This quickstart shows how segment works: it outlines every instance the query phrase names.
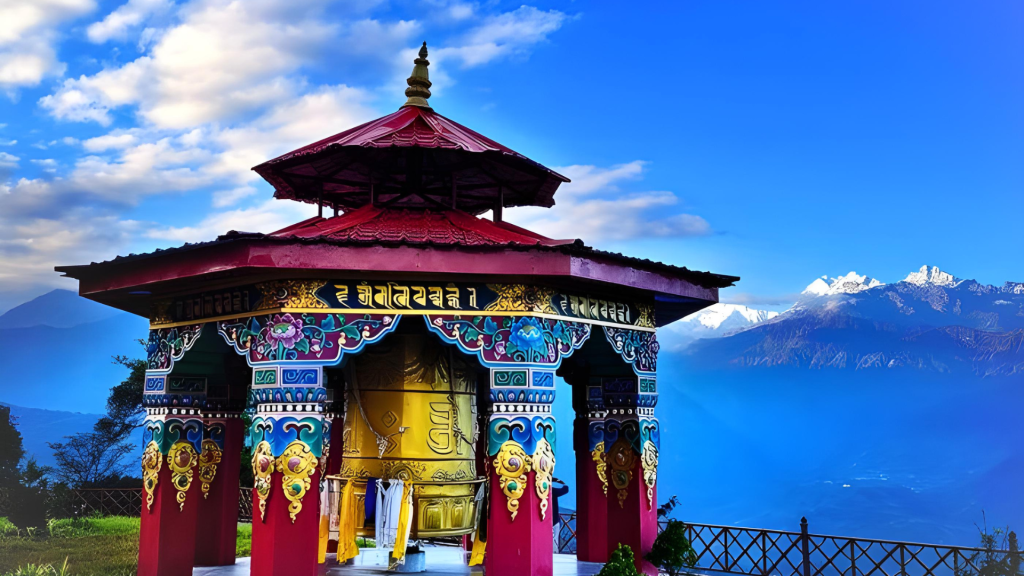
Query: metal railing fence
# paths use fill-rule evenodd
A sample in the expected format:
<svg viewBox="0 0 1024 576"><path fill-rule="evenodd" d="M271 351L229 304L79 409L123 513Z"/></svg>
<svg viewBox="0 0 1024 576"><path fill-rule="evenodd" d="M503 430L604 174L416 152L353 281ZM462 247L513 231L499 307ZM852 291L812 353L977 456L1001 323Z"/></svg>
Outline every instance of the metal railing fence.
<svg viewBox="0 0 1024 576"><path fill-rule="evenodd" d="M686 536L697 555L697 569L702 572L713 572L751 576L973 576L998 573L983 567L1001 564L1007 574L1020 574L1021 558L1015 533L1008 534L1009 549L1002 550L837 536L810 533L806 519L802 519L800 532L701 524L686 524ZM557 550L561 553L576 553L576 513L561 515ZM663 530L668 522L659 522L659 531Z"/></svg>

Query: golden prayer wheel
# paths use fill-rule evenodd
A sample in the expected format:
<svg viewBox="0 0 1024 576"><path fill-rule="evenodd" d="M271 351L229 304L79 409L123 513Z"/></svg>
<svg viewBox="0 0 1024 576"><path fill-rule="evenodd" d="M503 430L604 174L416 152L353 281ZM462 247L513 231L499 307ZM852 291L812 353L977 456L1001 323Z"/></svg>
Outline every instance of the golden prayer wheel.
<svg viewBox="0 0 1024 576"><path fill-rule="evenodd" d="M343 458L339 478L354 482L358 510L363 510L367 478L413 482L414 520L412 530L413 539L471 534L476 528L476 492L483 480L477 478L475 449L479 433L477 422L477 377L475 368L428 335L395 334L350 360L346 367L346 400ZM357 529L360 536L373 536L374 528Z"/></svg>

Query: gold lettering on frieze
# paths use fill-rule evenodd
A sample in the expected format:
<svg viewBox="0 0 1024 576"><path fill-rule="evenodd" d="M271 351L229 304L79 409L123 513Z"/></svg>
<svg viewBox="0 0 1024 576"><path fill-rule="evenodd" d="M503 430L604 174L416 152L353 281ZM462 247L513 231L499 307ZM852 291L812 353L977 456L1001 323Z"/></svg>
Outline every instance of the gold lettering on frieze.
<svg viewBox="0 0 1024 576"><path fill-rule="evenodd" d="M447 287L446 286L447 303L448 306L453 309L458 309L460 306L460 289L453 284L449 283Z"/></svg>
<svg viewBox="0 0 1024 576"><path fill-rule="evenodd" d="M421 306L426 306L426 291L424 287L418 286L412 287L413 295L413 302Z"/></svg>
<svg viewBox="0 0 1024 576"><path fill-rule="evenodd" d="M467 291L470 293L469 304L470 308L477 308L477 297L476 288L472 287L467 287Z"/></svg>
<svg viewBox="0 0 1024 576"><path fill-rule="evenodd" d="M409 308L409 303L410 289L406 286L401 286L393 282L389 282L389 285L393 291L393 308Z"/></svg>
<svg viewBox="0 0 1024 576"><path fill-rule="evenodd" d="M336 291L336 297L341 306L348 307L347 300L349 296L349 289L347 285L341 284L335 284L334 287Z"/></svg>
<svg viewBox="0 0 1024 576"><path fill-rule="evenodd" d="M364 282L356 287L358 300L361 305L365 307L372 307L372 289Z"/></svg>
<svg viewBox="0 0 1024 576"><path fill-rule="evenodd" d="M443 306L443 292L442 288L438 287L428 287L429 295L430 300L433 305L439 308Z"/></svg>
<svg viewBox="0 0 1024 576"><path fill-rule="evenodd" d="M374 287L374 295L373 300L375 304L385 308L390 308L391 295L390 292L390 286L378 285Z"/></svg>

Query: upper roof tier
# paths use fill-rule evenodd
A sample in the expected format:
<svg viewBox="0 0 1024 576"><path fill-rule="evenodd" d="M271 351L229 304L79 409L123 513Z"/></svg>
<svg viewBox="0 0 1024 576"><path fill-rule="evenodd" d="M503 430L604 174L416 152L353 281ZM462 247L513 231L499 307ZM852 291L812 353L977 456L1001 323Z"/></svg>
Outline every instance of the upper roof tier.
<svg viewBox="0 0 1024 576"><path fill-rule="evenodd" d="M408 101L396 112L290 152L252 168L275 188L275 197L312 203L340 209L350 209L372 204L380 207L454 209L478 215L497 207L533 206L550 207L554 205L553 197L559 185L570 180L556 172L484 136L433 111L428 103L430 82L427 77L427 50L424 42L406 91Z"/></svg>

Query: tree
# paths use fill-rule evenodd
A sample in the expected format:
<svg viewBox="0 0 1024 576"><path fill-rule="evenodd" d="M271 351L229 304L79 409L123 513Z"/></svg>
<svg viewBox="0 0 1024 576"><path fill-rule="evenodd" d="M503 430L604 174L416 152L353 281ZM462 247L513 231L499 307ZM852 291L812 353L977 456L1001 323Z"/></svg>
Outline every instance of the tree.
<svg viewBox="0 0 1024 576"><path fill-rule="evenodd" d="M47 467L38 465L33 458L29 458L21 469L20 474L20 483L14 490L7 513L9 520L19 528L25 530L37 530L46 526L47 516L47 503L50 491L47 475L51 470Z"/></svg>
<svg viewBox="0 0 1024 576"><path fill-rule="evenodd" d="M22 437L16 426L16 418L11 416L11 407L0 405L0 489L11 488L19 483L21 474L19 465L24 455Z"/></svg>
<svg viewBox="0 0 1024 576"><path fill-rule="evenodd" d="M143 424L145 413L143 406L143 399L145 376L147 364L145 360L139 359L130 359L125 356L114 356L114 363L123 366L129 370L129 376L119 384L113 387L108 395L106 416L102 417L96 426L96 432L101 431L123 439L127 438L132 432Z"/></svg>
<svg viewBox="0 0 1024 576"><path fill-rule="evenodd" d="M672 576L677 576L686 572L688 568L693 568L697 562L697 556L685 534L686 528L684 523L676 520L670 520L665 530L657 536L650 552L646 554L645 558L664 572Z"/></svg>
<svg viewBox="0 0 1024 576"><path fill-rule="evenodd" d="M140 359L131 359L125 356L114 356L114 363L122 365L130 371L125 380L111 389L107 402L107 414L97 421L92 432L85 432L67 437L63 442L49 443L57 462L57 467L52 473L59 481L76 488L89 487L109 487L124 483L129 467L124 463L125 457L134 452L134 446L127 442L133 431L142 425L145 412L142 404L145 378L146 362Z"/></svg>
<svg viewBox="0 0 1024 576"><path fill-rule="evenodd" d="M619 544L617 549L611 555L608 561L602 568L597 576L640 576L635 566L635 560L634 555L631 549L628 545Z"/></svg>
<svg viewBox="0 0 1024 576"><path fill-rule="evenodd" d="M65 438L65 442L49 443L57 463L53 473L57 480L75 488L106 487L119 481L127 473L128 467L124 462L125 457L135 451L132 446L121 439L99 432L83 432Z"/></svg>

